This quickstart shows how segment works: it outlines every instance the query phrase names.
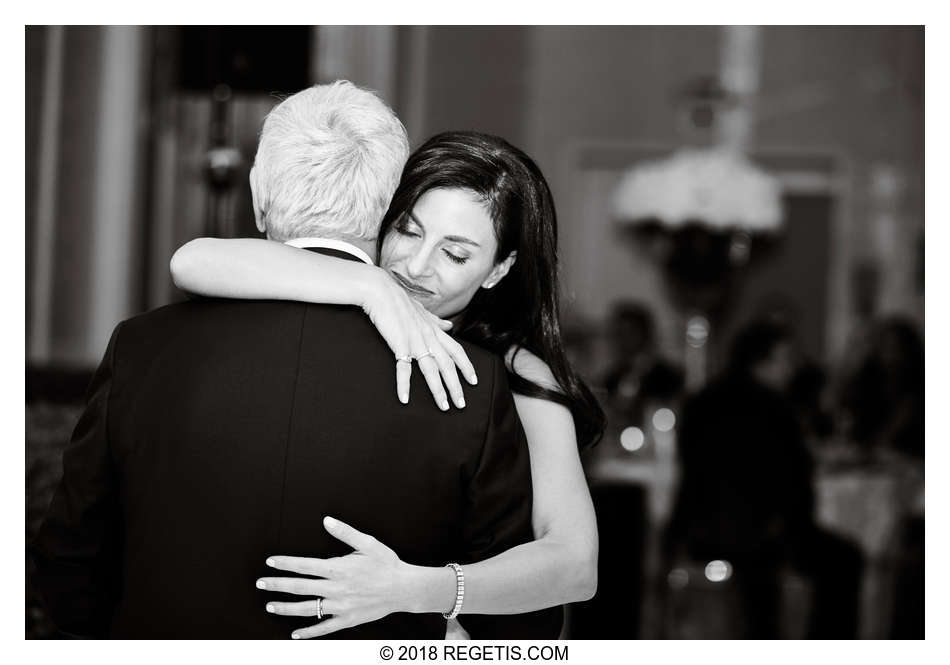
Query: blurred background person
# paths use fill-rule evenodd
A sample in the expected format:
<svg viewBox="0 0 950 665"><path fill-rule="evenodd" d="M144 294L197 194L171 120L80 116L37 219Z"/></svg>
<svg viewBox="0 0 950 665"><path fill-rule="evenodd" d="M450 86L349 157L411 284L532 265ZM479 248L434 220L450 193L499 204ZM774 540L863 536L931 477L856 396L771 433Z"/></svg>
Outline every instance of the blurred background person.
<svg viewBox="0 0 950 665"><path fill-rule="evenodd" d="M608 368L601 379L610 408L620 416L637 423L642 422L646 401L653 400L670 402L676 398L683 387L682 371L660 355L657 346L654 317L646 306L635 302L620 302L613 307L607 325L610 359Z"/></svg>
<svg viewBox="0 0 950 665"><path fill-rule="evenodd" d="M886 316L869 323L864 344L855 346L851 366L845 368L840 391L840 418L846 444L829 458L828 464L847 462L870 470L888 481L895 490L887 497L869 496L865 498L871 512L879 517L867 520L889 535L892 542L885 545L890 566L884 568L891 589L893 606L901 610L894 612L889 632L890 637L904 639L923 639L924 560L924 458L925 452L924 387L925 371L923 339L915 323L904 316Z"/></svg>
<svg viewBox="0 0 950 665"><path fill-rule="evenodd" d="M754 322L736 335L729 364L723 375L685 404L679 441L681 468L680 488L668 535L673 559L677 554L701 561L728 561L742 596L744 638L774 638L779 636L781 574L785 565L803 569L814 587L809 637L855 638L856 634L861 555L856 547L818 529L813 522L812 464L798 418L786 391L796 369L791 333L779 322Z"/></svg>
<svg viewBox="0 0 950 665"><path fill-rule="evenodd" d="M899 455L909 460L924 460L924 348L923 341L914 324L903 317L887 317L871 324L867 345L859 350L861 354L853 372L844 379L841 405L848 422L848 434L869 453L880 455Z"/></svg>
<svg viewBox="0 0 950 665"><path fill-rule="evenodd" d="M827 372L821 365L812 361L802 361L789 382L787 394L791 404L796 413L803 434L810 449L816 449L823 445L834 432L833 411L833 398Z"/></svg>

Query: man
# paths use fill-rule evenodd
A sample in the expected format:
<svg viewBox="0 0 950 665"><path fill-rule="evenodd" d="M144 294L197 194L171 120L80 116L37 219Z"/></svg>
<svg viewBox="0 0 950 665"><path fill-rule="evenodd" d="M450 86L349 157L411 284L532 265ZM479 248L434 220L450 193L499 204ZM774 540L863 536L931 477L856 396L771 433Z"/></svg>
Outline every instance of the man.
<svg viewBox="0 0 950 665"><path fill-rule="evenodd" d="M64 476L33 549L43 594L58 628L73 635L130 638L289 638L294 629L314 623L312 619L267 614L253 580L272 573L264 559L275 552L324 557L346 554L347 548L322 529L322 517L330 514L378 536L407 561L429 566L483 559L530 539L531 489L527 450L501 360L478 348L465 346L481 382L467 391L467 409L445 414L419 395L403 406L392 388L395 357L359 308L270 301L197 300L156 310L118 325L93 381L88 404L64 456ZM251 180L257 222L272 240L354 261L371 262L378 225L396 186L409 147L403 126L379 98L344 81L303 90L278 105L266 119ZM466 617L466 627L473 637L555 637L560 624L560 610L511 617ZM442 638L446 624L440 615L397 614L334 634L333 638Z"/></svg>
<svg viewBox="0 0 950 665"><path fill-rule="evenodd" d="M814 500L811 459L795 413L785 394L795 369L791 332L782 324L766 320L751 323L736 334L728 371L685 404L679 438L682 472L679 493L669 533L671 547L699 561L726 559L734 565L736 582L744 599L747 637L765 639L779 636L779 572L788 565L807 574L813 591L808 637L816 638L855 638L858 583L861 565L860 555L855 546L819 529L813 522Z"/></svg>

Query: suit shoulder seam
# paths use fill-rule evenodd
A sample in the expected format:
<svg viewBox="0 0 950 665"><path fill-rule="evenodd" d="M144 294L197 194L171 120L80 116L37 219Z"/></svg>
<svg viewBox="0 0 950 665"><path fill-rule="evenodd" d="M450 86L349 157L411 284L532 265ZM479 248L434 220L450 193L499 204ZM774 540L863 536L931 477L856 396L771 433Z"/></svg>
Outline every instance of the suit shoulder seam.
<svg viewBox="0 0 950 665"><path fill-rule="evenodd" d="M304 307L301 311L299 335L291 400L291 407L285 439L284 446L283 477L280 499L280 509L278 518L277 544L280 548L281 537L283 530L283 519L285 511L285 503L288 469L288 462L289 450L293 432L296 410L296 394L299 383L302 348L308 308Z"/></svg>

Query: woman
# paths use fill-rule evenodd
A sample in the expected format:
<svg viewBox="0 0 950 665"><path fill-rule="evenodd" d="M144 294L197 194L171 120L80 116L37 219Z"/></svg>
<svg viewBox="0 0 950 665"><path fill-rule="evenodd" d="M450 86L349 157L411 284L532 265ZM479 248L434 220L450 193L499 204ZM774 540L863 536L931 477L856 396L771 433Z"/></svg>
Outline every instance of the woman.
<svg viewBox="0 0 950 665"><path fill-rule="evenodd" d="M472 373L459 345L441 331L447 318L456 336L505 356L515 403L528 440L533 484L533 526L536 540L481 562L465 565L466 594L462 614L513 614L589 599L596 589L597 533L592 504L577 451L596 442L605 427L603 411L566 361L558 322L556 220L552 197L541 172L529 157L500 138L471 132L454 132L434 136L409 157L378 237L379 268L315 254L268 241L198 239L179 249L171 264L176 285L197 294L243 298L283 298L317 302L342 302L363 307L398 357L405 355L406 337L414 339L413 356L433 355L436 362L419 362L438 404L447 409L440 374L460 409L465 404L454 367ZM379 542L336 520L327 519L326 529L358 551L336 560L329 579L337 582L338 593L324 596L323 606L332 617L294 634L295 638L315 637L397 612L447 612L455 598L455 576L451 569L410 566ZM273 556L268 563L279 569L312 575L311 560ZM314 615L313 603L269 603L268 610L276 613ZM400 362L399 395L406 402L409 363ZM264 578L267 589L281 590L279 578ZM449 636L463 634L457 625L449 625Z"/></svg>

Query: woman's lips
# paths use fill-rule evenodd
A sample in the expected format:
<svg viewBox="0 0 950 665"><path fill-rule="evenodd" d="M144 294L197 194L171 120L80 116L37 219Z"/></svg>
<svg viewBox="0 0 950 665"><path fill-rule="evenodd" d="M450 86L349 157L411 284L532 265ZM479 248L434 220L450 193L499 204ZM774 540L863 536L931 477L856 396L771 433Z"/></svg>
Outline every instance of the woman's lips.
<svg viewBox="0 0 950 665"><path fill-rule="evenodd" d="M406 278L391 270L391 273L395 279L399 282L404 289L414 294L422 296L431 296L435 293L412 282Z"/></svg>

